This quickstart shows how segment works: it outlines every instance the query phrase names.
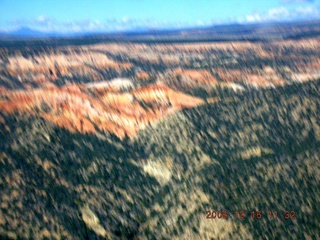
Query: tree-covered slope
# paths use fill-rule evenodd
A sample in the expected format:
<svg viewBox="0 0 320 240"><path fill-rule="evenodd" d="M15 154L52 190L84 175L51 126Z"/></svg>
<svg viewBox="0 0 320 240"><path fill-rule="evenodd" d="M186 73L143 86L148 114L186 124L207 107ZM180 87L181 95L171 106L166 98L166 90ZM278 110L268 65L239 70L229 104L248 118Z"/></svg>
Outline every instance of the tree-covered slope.
<svg viewBox="0 0 320 240"><path fill-rule="evenodd" d="M0 169L1 180L0 184L1 194L1 212L0 236L12 238L19 237L30 239L41 239L49 236L70 239L95 239L95 235L84 223L79 211L87 205L94 212L110 236L114 238L121 237L125 238L136 235L139 225L139 219L145 214L151 198L159 187L158 183L152 178L143 174L141 170L131 162L132 152L127 148L124 142L120 143L118 139L102 139L92 135L73 134L63 129L58 128L40 118L21 116L2 116L6 123L1 125L1 135L2 139Z"/></svg>
<svg viewBox="0 0 320 240"><path fill-rule="evenodd" d="M0 177L0 238L41 239L45 238L94 239L103 236L114 239L260 239L287 239L319 239L320 156L319 151L320 142L319 93L319 81L307 83L266 90L251 90L232 96L222 93L220 102L182 111L152 125L139 133L134 139L119 140L110 136L74 133L57 127L41 118L32 116L1 114ZM205 219L209 210L224 210L228 212L228 218ZM261 219L251 219L251 211L262 211ZM269 219L268 211L277 211L277 219ZM286 211L294 210L294 218L285 218ZM237 218L237 212L245 211L246 219Z"/></svg>
<svg viewBox="0 0 320 240"><path fill-rule="evenodd" d="M137 141L143 150L158 162L166 156L171 157L176 167L173 172L174 176L182 176L183 181L173 180L172 185L183 186L176 191L173 186L168 188L171 205L159 200L160 217L156 216L152 221L157 222L147 227L150 232L154 232L154 225L159 232L167 234L168 230L165 220L170 217L174 219L167 237L172 234L187 236L194 238L219 237L224 239L245 238L280 238L304 239L310 237L314 239L319 238L319 188L320 158L319 152L320 140L319 129L320 123L319 112L319 82L315 82L259 91L254 90L237 96L231 101L227 98L216 104L203 106L175 115L172 119L168 119L140 134ZM232 224L225 223L220 219L211 220L205 219L206 210L226 210L230 214L228 219ZM197 204L195 209L191 206L195 205L192 196L194 191L201 192L206 200ZM251 212L260 210L263 214L261 219L251 219ZM237 212L245 211L246 219L236 219ZM269 211L277 211L277 219L270 219ZM216 226L222 223L226 226L223 230ZM185 199L177 200L181 194L185 194ZM293 209L295 218L291 218Z"/></svg>

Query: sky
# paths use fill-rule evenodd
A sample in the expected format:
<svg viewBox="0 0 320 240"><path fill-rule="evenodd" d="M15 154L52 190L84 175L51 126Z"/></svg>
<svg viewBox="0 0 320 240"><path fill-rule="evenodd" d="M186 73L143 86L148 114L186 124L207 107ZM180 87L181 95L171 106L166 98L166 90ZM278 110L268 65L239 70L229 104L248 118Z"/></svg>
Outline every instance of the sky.
<svg viewBox="0 0 320 240"><path fill-rule="evenodd" d="M232 23L245 23L279 21L286 21L320 19L320 0L208 0L0 0L0 31L9 31L25 27L46 32L108 32L123 31L141 29L171 29L175 28L207 26Z"/></svg>

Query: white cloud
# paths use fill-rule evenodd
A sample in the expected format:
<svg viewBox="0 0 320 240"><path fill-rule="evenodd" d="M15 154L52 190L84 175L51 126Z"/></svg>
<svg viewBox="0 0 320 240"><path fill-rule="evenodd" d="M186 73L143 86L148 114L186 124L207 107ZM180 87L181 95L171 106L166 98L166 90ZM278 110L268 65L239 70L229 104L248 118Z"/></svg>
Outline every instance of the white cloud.
<svg viewBox="0 0 320 240"><path fill-rule="evenodd" d="M130 22L131 19L127 17L123 17L122 20L123 23L127 23Z"/></svg>
<svg viewBox="0 0 320 240"><path fill-rule="evenodd" d="M248 15L243 19L239 19L239 22L258 22L279 21L285 20L302 19L310 19L319 18L320 16L320 9L308 6L306 7L299 7L290 11L287 8L283 7L270 9L265 13L264 14L260 13L253 13Z"/></svg>
<svg viewBox="0 0 320 240"><path fill-rule="evenodd" d="M320 17L320 8L313 8L309 6L304 7L300 6L295 9L289 11L287 7L274 8L267 10L264 12L254 12L245 16L240 19L231 18L226 21L217 20L205 21L199 19L193 22L179 22L159 21L152 19L134 19L125 16L119 19L94 20L88 19L73 21L57 21L57 20L44 15L42 15L32 20L17 19L11 22L11 29L23 27L28 27L32 29L47 32L63 32L67 33L78 32L104 32L123 31L139 29L175 29L189 27L209 26L213 24L224 24L230 22L249 23L260 22L277 21L299 19L314 19Z"/></svg>
<svg viewBox="0 0 320 240"><path fill-rule="evenodd" d="M296 10L296 11L298 14L309 15L317 15L319 14L319 10L315 8L308 6L310 7L298 7Z"/></svg>
<svg viewBox="0 0 320 240"><path fill-rule="evenodd" d="M245 17L245 19L248 23L249 22L258 22L262 21L262 16L260 14L256 13L248 15Z"/></svg>
<svg viewBox="0 0 320 240"><path fill-rule="evenodd" d="M265 14L255 13L250 14L245 17L245 21L248 22L255 22L272 21L283 20L289 17L289 12L286 8L282 7L279 8L275 8L268 10L269 11Z"/></svg>
<svg viewBox="0 0 320 240"><path fill-rule="evenodd" d="M48 21L50 19L46 16L40 16L35 20L39 23L43 23Z"/></svg>
<svg viewBox="0 0 320 240"><path fill-rule="evenodd" d="M274 8L269 10L267 16L268 19L272 19L276 20L287 17L288 15L289 17L289 12L286 8L282 7L278 8Z"/></svg>

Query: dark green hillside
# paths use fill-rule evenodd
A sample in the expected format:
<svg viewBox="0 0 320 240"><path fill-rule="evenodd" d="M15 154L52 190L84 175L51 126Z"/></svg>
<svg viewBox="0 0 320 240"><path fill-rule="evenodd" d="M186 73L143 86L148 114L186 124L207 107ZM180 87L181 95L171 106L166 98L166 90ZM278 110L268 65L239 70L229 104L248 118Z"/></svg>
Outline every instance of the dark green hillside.
<svg viewBox="0 0 320 240"><path fill-rule="evenodd" d="M186 202L177 202L177 191L170 191L171 200L175 204L167 205L160 200L158 204L164 208L160 216L153 219L157 224L157 230L164 233L168 236L173 233L180 236L186 233L186 226L193 227L197 230L192 231L193 236L208 236L201 232L201 218L205 219L205 210L225 209L235 217L235 211L244 211L249 218L242 220L233 220L235 224L243 226L247 231L241 231L240 236L244 236L244 232L256 239L261 236L273 239L281 239L285 238L302 239L309 237L316 239L319 235L320 213L319 204L320 142L319 129L320 123L319 112L319 82L304 84L293 85L278 89L245 92L244 95L235 97L233 102L221 102L217 104L204 106L181 113L140 134L137 141L144 152L156 159L170 156L175 162L175 175L183 175L183 181L176 180L172 187L178 185L178 189L186 194ZM199 204L192 214L189 212L188 197L195 191L201 191L211 199L208 203ZM165 221L173 211L176 223L167 234ZM251 219L251 212L261 210L263 214L262 220ZM239 236L237 230L242 228L237 226L224 231L234 237ZM278 220L268 220L268 211L278 211ZM285 212L295 210L295 219L285 219ZM182 204L186 204L184 210L179 210ZM151 228L147 229L152 232Z"/></svg>
<svg viewBox="0 0 320 240"><path fill-rule="evenodd" d="M122 141L111 136L97 135L83 135L60 129L40 118L23 115L1 115L0 136L2 140L0 147L0 238L44 239L50 235L65 239L97 239L99 227L107 232L106 236L115 239L178 239L186 238L191 239L292 239L319 239L320 207L320 152L319 81L266 90L251 90L235 95L231 100L229 94L221 92L221 102L183 111L145 129L135 139ZM228 219L206 219L207 210L228 210ZM82 219L87 215L94 222L91 212L99 219L100 225L91 225ZM262 211L262 219L251 219L251 211ZM268 219L267 211L278 211L278 219ZM285 219L285 211L295 211L295 219ZM247 219L235 219L237 211L245 211Z"/></svg>
<svg viewBox="0 0 320 240"><path fill-rule="evenodd" d="M87 204L97 216L105 229L114 237L121 237L126 238L137 234L140 222L150 204L150 200L159 187L158 183L152 178L143 174L130 157L132 154L125 143L121 143L116 139L107 139L103 140L91 135L73 134L65 130L57 128L42 119L23 116L3 116L10 129L6 129L1 123L1 138L5 140L1 142L0 174L1 178L0 186L1 218L5 215L5 224L0 226L0 236L17 236L34 239L48 231L64 238L71 239L85 239L89 236L96 240L95 234L87 228L79 216L81 208Z"/></svg>

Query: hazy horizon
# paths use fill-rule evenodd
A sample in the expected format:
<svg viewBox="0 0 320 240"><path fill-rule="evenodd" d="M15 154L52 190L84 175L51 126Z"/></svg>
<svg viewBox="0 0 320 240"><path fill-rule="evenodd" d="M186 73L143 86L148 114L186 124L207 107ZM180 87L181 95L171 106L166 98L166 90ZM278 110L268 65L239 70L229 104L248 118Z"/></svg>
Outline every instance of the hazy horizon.
<svg viewBox="0 0 320 240"><path fill-rule="evenodd" d="M117 1L112 0L104 1L100 1L94 0L89 2L84 0L76 1L37 1L33 0L26 2L19 0L10 1L4 0L0 3L1 12L0 19L0 32L7 32L15 31L22 28L28 28L37 31L48 33L52 32L65 33L100 32L116 32L131 31L139 29L174 29L211 26L216 25L239 23L243 24L254 23L295 21L304 20L315 20L320 18L320 0L273 0L265 2L243 1L232 0L226 1L218 1L214 2L206 0L195 1L191 0L184 1L180 0L174 2L166 1L151 1L143 0L129 1L125 0Z"/></svg>

